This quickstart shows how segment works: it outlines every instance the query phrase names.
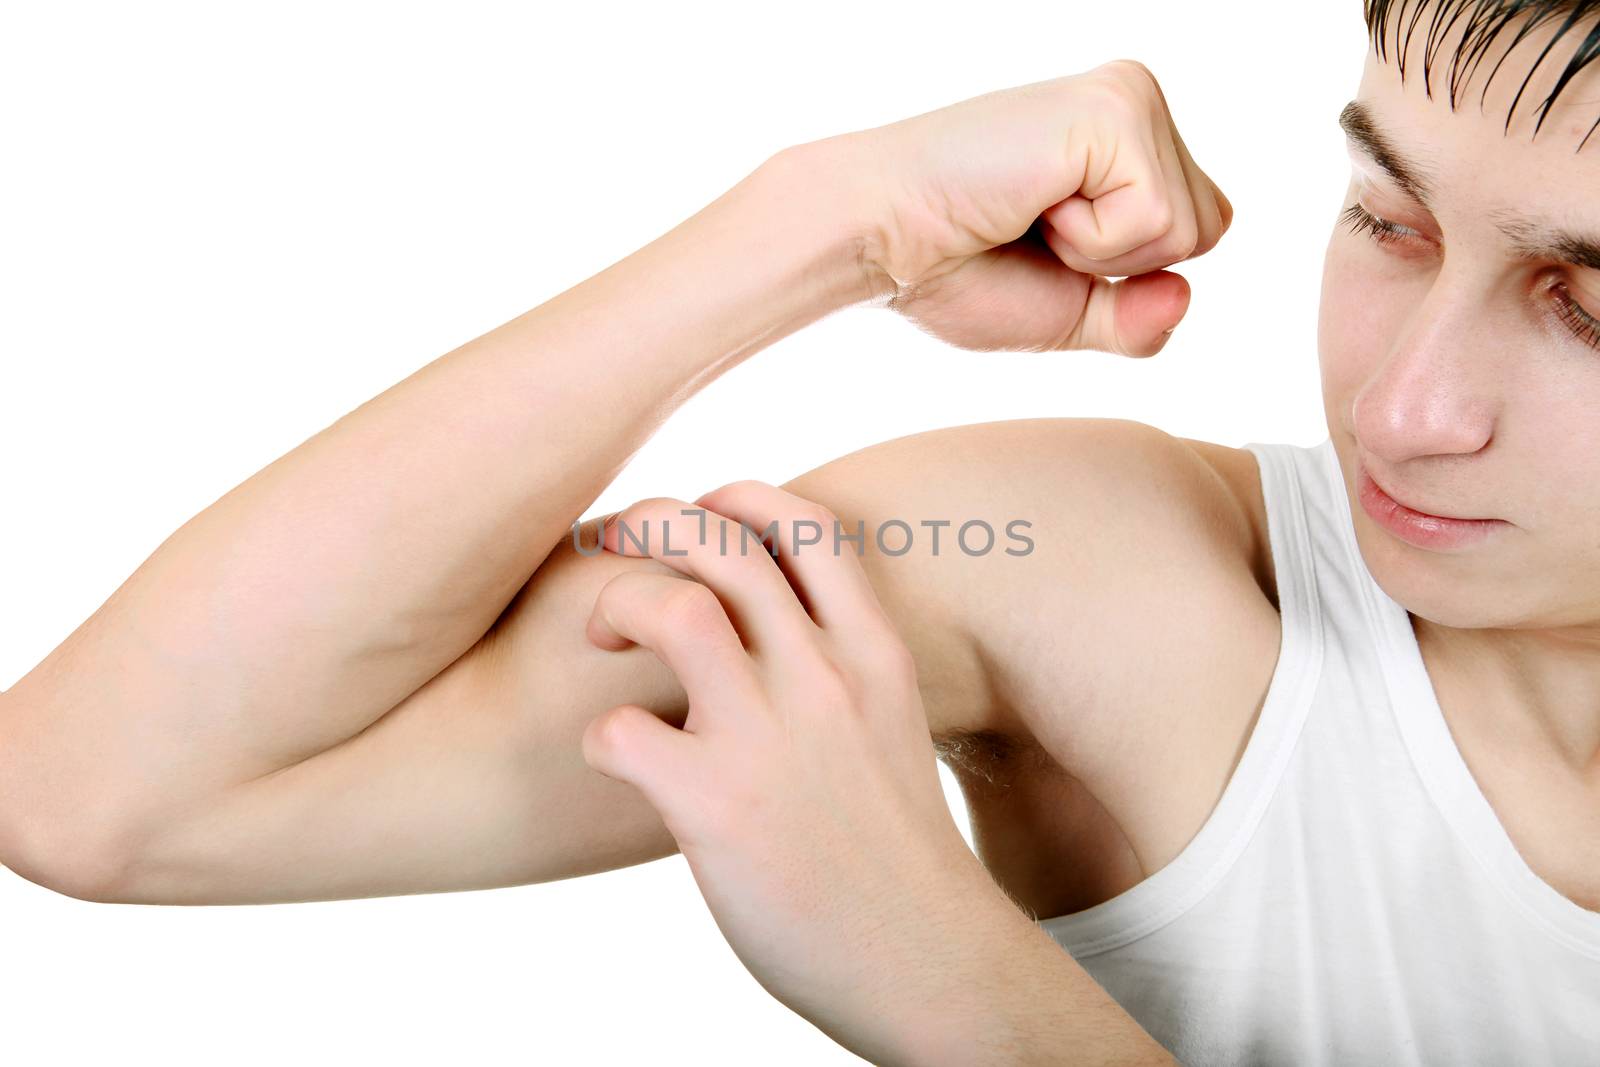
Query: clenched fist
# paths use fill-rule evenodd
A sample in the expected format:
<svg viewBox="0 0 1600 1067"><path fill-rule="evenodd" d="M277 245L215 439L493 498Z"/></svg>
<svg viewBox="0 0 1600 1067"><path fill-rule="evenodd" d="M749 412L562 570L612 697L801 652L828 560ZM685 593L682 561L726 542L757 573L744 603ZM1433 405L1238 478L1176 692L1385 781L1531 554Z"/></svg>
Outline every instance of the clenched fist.
<svg viewBox="0 0 1600 1067"><path fill-rule="evenodd" d="M864 240L869 268L895 308L925 330L959 347L983 350L1095 349L1132 356L1154 355L1188 308L1188 282L1162 268L1211 250L1232 222L1232 205L1198 166L1177 132L1158 81L1141 63L1120 59L1081 74L996 91L893 123L812 143L845 151L876 202Z"/></svg>

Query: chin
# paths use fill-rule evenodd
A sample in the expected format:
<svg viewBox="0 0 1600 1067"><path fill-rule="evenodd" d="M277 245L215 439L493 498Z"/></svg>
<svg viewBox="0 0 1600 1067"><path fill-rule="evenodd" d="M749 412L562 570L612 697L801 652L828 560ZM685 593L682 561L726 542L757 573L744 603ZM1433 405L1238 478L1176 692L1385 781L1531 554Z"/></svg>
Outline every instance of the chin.
<svg viewBox="0 0 1600 1067"><path fill-rule="evenodd" d="M1399 542L1384 530L1370 527L1370 521L1363 516L1356 518L1357 542L1366 565L1378 587L1406 610L1439 626L1461 629L1513 629L1540 624L1543 614L1537 586L1522 581L1504 567L1505 560L1483 555L1470 559L1429 553Z"/></svg>

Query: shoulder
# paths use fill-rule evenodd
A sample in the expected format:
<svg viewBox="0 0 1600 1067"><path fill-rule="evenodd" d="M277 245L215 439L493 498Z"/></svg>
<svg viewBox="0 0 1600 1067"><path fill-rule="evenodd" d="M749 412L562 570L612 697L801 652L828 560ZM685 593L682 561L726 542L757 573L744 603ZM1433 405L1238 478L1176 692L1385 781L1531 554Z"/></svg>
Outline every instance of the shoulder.
<svg viewBox="0 0 1600 1067"><path fill-rule="evenodd" d="M1085 716L1116 712L1137 683L1154 696L1156 672L1196 656L1204 634L1267 603L1260 581L1265 540L1253 457L1247 451L1179 437L1137 421L1105 418L1040 418L961 425L894 438L840 457L787 482L785 488L830 507L848 529L863 519L869 535L862 563L919 657L935 642L953 666L934 682L954 687L947 702L936 689L929 719L935 730L988 731L1025 744L1046 733L1058 758L1073 759L1072 748L1087 738ZM910 528L914 547L892 558L874 549L872 531L896 520ZM955 538L961 526L980 522L995 531L992 550L972 555ZM980 545L985 535L974 525L965 544ZM905 539L899 530L884 539L899 547Z"/></svg>
<svg viewBox="0 0 1600 1067"><path fill-rule="evenodd" d="M1254 458L1245 450L1178 436L1134 420L1103 418L1034 418L970 424L930 430L884 441L834 459L786 483L795 493L810 489L864 505L863 493L878 502L915 503L968 510L1010 508L1051 524L1105 524L1160 516L1166 521L1149 529L1150 536L1170 535L1181 548L1201 547L1228 555L1250 554L1258 549L1260 493Z"/></svg>

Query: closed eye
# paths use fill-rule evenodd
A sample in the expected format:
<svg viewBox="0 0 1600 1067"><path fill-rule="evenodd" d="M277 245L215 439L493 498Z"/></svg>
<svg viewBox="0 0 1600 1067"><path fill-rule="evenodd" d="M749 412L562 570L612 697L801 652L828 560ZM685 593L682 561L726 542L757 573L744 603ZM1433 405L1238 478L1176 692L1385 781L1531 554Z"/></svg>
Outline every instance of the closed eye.
<svg viewBox="0 0 1600 1067"><path fill-rule="evenodd" d="M1374 215L1357 202L1350 205L1340 216L1340 221L1354 232L1367 234L1371 239L1380 244L1386 244L1411 238L1426 239L1419 231Z"/></svg>

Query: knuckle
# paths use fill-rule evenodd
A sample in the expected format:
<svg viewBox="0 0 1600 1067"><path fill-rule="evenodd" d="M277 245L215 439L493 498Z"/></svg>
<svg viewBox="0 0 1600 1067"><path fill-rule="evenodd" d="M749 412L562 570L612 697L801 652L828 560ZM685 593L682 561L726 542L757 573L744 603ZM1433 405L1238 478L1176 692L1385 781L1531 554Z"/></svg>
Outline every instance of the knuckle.
<svg viewBox="0 0 1600 1067"><path fill-rule="evenodd" d="M726 519L729 513L749 510L748 505L772 491L772 485L757 479L739 479L725 484L699 498L703 503L694 505Z"/></svg>
<svg viewBox="0 0 1600 1067"><path fill-rule="evenodd" d="M837 519L836 514L829 508L819 503L812 501L806 501L802 507L798 509L795 519L806 520L819 524L825 531L831 530Z"/></svg>
<svg viewBox="0 0 1600 1067"><path fill-rule="evenodd" d="M742 494L741 488L746 483L738 481L723 484L710 491L701 494L695 506L714 512L728 505L728 503L739 498Z"/></svg>
<svg viewBox="0 0 1600 1067"><path fill-rule="evenodd" d="M861 679L865 688L882 692L885 686L894 691L918 688L918 669L915 657L907 644L887 620L880 623L871 623L838 635L836 649L839 660L851 665L852 669L845 677Z"/></svg>
<svg viewBox="0 0 1600 1067"><path fill-rule="evenodd" d="M625 708L598 715L588 728L590 732L590 741L604 751L617 751L629 733L627 728L630 715Z"/></svg>
<svg viewBox="0 0 1600 1067"><path fill-rule="evenodd" d="M641 572L634 570L627 570L616 574L609 578L602 584L595 597L596 608L603 610L610 609L620 600L626 599L642 576Z"/></svg>
<svg viewBox="0 0 1600 1067"><path fill-rule="evenodd" d="M1139 111L1131 97L1124 77L1120 76L1112 64L1107 64L1086 73L1074 82L1074 102L1090 113L1123 120Z"/></svg>
<svg viewBox="0 0 1600 1067"><path fill-rule="evenodd" d="M1146 226L1157 236L1168 234L1172 231L1177 219L1177 213L1170 199L1166 197L1158 197L1149 205L1145 218Z"/></svg>
<svg viewBox="0 0 1600 1067"><path fill-rule="evenodd" d="M877 668L889 679L900 685L916 686L918 673L916 660L908 645L896 635L891 635L886 639L881 639L876 654Z"/></svg>
<svg viewBox="0 0 1600 1067"><path fill-rule="evenodd" d="M1142 95L1151 95L1158 85L1156 77L1147 65L1136 59L1125 57L1108 62L1103 68L1125 83L1129 88Z"/></svg>
<svg viewBox="0 0 1600 1067"><path fill-rule="evenodd" d="M731 493L734 497L738 498L766 491L772 488L767 482L758 479L749 478L737 480L728 484L721 492Z"/></svg>
<svg viewBox="0 0 1600 1067"><path fill-rule="evenodd" d="M762 836L769 824L769 812L774 803L772 783L759 764L753 762L746 768L727 768L716 783L708 800L711 809L705 813L714 840L732 844L741 849L761 848L763 844L750 838Z"/></svg>
<svg viewBox="0 0 1600 1067"><path fill-rule="evenodd" d="M710 588L698 582L682 579L672 579L680 587L664 594L659 609L662 620L675 629L698 634L707 634L717 628L726 617L720 603Z"/></svg>
<svg viewBox="0 0 1600 1067"><path fill-rule="evenodd" d="M637 502L635 506L641 514L652 516L666 514L675 514L677 509L683 506L683 502L667 496L652 496L644 498Z"/></svg>
<svg viewBox="0 0 1600 1067"><path fill-rule="evenodd" d="M1146 64L1134 58L1125 56L1111 61L1111 65L1119 70L1137 75L1146 79L1153 80L1154 76Z"/></svg>
<svg viewBox="0 0 1600 1067"><path fill-rule="evenodd" d="M647 529L651 530L658 529L662 523L677 515L681 503L668 497L656 496L640 499L619 513L617 517L619 524L625 524L634 538L642 537Z"/></svg>
<svg viewBox="0 0 1600 1067"><path fill-rule="evenodd" d="M1187 259L1194 255L1199 248L1200 236L1198 225L1181 225L1176 229L1174 237L1175 253L1179 259Z"/></svg>
<svg viewBox="0 0 1600 1067"><path fill-rule="evenodd" d="M1149 110L1137 92L1131 90L1125 81L1111 81L1102 84L1102 91L1096 100L1099 111L1121 126L1130 126L1145 120Z"/></svg>
<svg viewBox="0 0 1600 1067"><path fill-rule="evenodd" d="M813 700L821 707L828 710L844 710L854 703L854 688L848 671L827 656L818 656L804 666Z"/></svg>

